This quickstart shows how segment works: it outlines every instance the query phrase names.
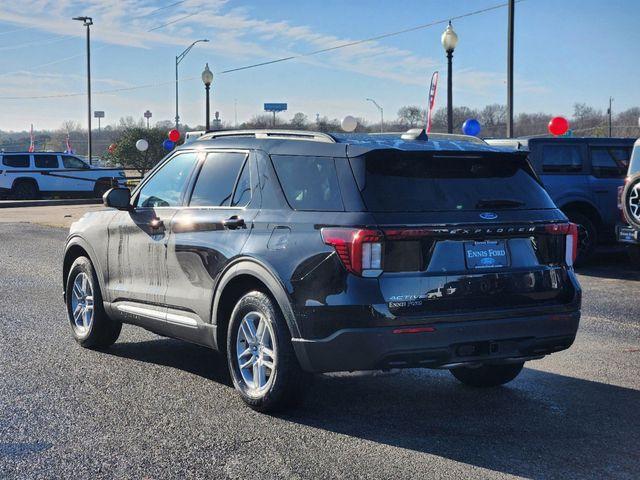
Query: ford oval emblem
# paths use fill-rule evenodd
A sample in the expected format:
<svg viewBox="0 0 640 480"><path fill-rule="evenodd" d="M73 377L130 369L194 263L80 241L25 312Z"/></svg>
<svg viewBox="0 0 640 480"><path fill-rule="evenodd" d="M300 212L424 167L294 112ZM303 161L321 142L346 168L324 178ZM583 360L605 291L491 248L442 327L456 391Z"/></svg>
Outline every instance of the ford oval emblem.
<svg viewBox="0 0 640 480"><path fill-rule="evenodd" d="M489 212L484 212L480 214L480 217L485 220L493 220L497 218L499 216L495 213Z"/></svg>

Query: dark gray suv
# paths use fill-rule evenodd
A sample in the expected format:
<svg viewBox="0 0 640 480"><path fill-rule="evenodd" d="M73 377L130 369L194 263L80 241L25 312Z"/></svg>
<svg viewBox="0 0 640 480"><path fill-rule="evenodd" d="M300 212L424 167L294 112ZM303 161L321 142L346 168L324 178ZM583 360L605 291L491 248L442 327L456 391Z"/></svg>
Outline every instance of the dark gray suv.
<svg viewBox="0 0 640 480"><path fill-rule="evenodd" d="M68 313L74 337L82 346L105 348L117 340L123 322L222 351L227 357L231 377L242 398L253 408L264 411L287 405L304 387L306 373L414 367L445 368L465 384L483 387L499 385L516 378L526 362L569 347L574 340L580 317L581 291L572 268L577 242L577 229L552 202L522 152L505 152L487 145L449 140L428 141L423 131L399 136L330 135L310 132L238 131L210 133L170 154L132 191L114 188L105 194L106 210L89 213L72 226L64 254L63 282Z"/></svg>

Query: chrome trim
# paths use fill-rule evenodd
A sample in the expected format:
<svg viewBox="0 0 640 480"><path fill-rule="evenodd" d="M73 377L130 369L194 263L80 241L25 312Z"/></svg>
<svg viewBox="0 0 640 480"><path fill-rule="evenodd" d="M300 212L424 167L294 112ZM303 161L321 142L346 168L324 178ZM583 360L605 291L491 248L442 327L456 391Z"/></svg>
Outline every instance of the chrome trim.
<svg viewBox="0 0 640 480"><path fill-rule="evenodd" d="M169 323L191 327L197 327L198 323L195 319L181 315L174 314L146 308L130 305L118 305L117 309L122 312L138 315L153 319L165 321Z"/></svg>

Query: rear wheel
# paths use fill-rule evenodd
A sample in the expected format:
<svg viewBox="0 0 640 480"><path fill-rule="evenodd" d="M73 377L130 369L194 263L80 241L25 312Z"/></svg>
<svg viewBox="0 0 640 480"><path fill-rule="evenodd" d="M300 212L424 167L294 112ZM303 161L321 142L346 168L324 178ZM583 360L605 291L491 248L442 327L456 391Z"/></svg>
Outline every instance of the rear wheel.
<svg viewBox="0 0 640 480"><path fill-rule="evenodd" d="M268 295L258 291L253 291L243 296L238 302L231 315L227 338L227 352L229 368L234 385L244 401L253 409L263 412L273 411L281 409L299 398L302 373L294 353L288 328L281 312Z"/></svg>
<svg viewBox="0 0 640 480"><path fill-rule="evenodd" d="M575 262L575 266L581 266L592 258L598 241L598 234L594 222L587 216L578 212L568 212L567 216L571 222L577 224L578 228L578 250Z"/></svg>
<svg viewBox="0 0 640 480"><path fill-rule="evenodd" d="M95 183L94 190L94 195L99 198L102 198L105 192L106 193L111 187L111 180L109 179L100 179Z"/></svg>
<svg viewBox="0 0 640 480"><path fill-rule="evenodd" d="M39 196L39 191L37 187L33 182L29 181L18 181L13 185L12 190L11 189L13 198L24 200L31 199L37 199Z"/></svg>
<svg viewBox="0 0 640 480"><path fill-rule="evenodd" d="M510 364L484 365L475 368L469 367L459 367L450 370L454 377L466 385L477 387L493 387L505 384L516 378L523 368L524 363L514 363Z"/></svg>
<svg viewBox="0 0 640 480"><path fill-rule="evenodd" d="M89 259L85 257L78 257L72 265L67 279L66 290L66 300L68 317L75 340L84 347L104 348L113 344L118 338L121 331L122 323L109 318L104 311L100 288L95 271Z"/></svg>

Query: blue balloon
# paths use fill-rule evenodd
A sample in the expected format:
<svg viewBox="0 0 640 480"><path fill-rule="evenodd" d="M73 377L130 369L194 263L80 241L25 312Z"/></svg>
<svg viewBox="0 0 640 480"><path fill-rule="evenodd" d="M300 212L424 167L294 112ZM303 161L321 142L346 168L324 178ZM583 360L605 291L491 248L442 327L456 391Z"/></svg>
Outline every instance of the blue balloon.
<svg viewBox="0 0 640 480"><path fill-rule="evenodd" d="M175 147L175 143L168 139L167 139L163 141L163 148L168 151L173 149Z"/></svg>
<svg viewBox="0 0 640 480"><path fill-rule="evenodd" d="M481 126L478 120L472 118L465 121L462 126L462 132L467 135L473 136L477 136L481 130Z"/></svg>

